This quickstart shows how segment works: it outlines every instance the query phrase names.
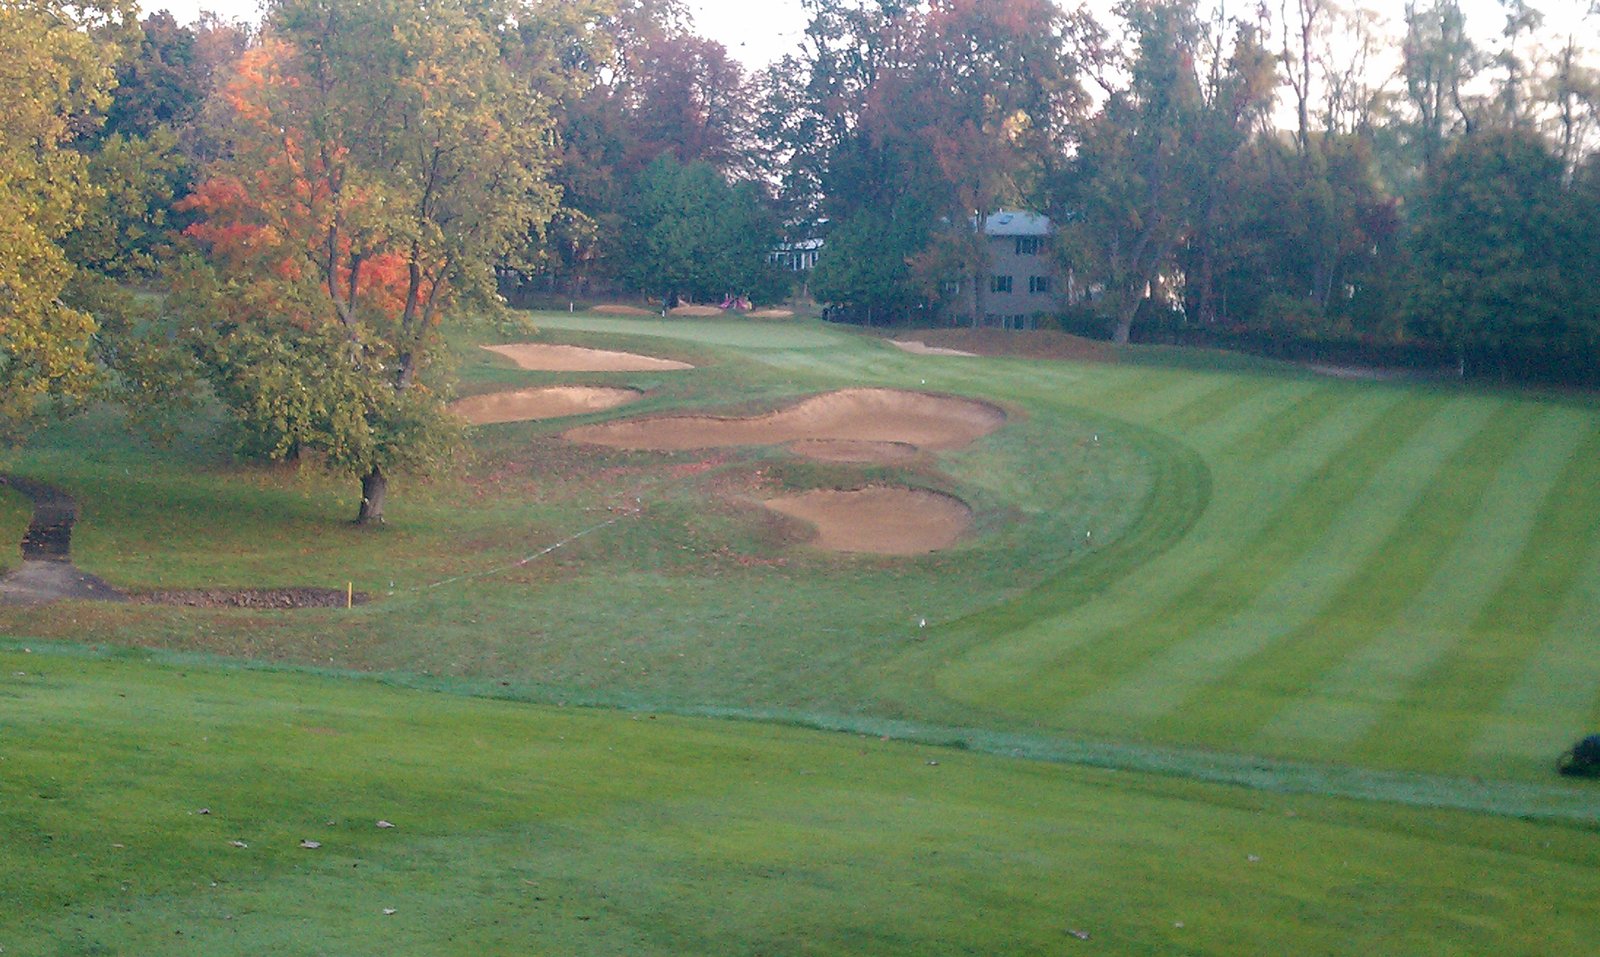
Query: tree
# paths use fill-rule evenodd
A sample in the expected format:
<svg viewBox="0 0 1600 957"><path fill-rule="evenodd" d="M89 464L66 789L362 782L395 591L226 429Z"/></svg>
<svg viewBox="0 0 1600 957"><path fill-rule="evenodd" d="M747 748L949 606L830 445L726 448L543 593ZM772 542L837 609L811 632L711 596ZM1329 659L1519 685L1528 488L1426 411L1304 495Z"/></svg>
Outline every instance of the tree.
<svg viewBox="0 0 1600 957"><path fill-rule="evenodd" d="M88 177L95 190L86 204L82 220L63 242L70 259L86 269L123 279L154 276L183 227L185 218L174 207L188 188L189 166L181 152L175 132L159 125L144 135L125 136L119 132L102 141L88 159Z"/></svg>
<svg viewBox="0 0 1600 957"><path fill-rule="evenodd" d="M1460 352L1464 370L1489 366L1503 374L1529 361L1543 361L1591 351L1599 318L1573 306L1595 300L1581 282L1594 282L1593 266L1582 261L1582 219L1569 214L1560 159L1540 140L1526 130L1492 130L1464 138L1445 154L1426 183L1412 241L1413 271L1408 309L1416 326Z"/></svg>
<svg viewBox="0 0 1600 957"><path fill-rule="evenodd" d="M1194 205L1194 149L1202 107L1201 87L1195 69L1199 30L1193 0L1126 0L1117 8L1127 25L1132 50L1114 71L1127 79L1116 84L1109 73L1099 79L1109 95L1101 112L1087 124L1065 190L1068 208L1078 213L1064 233L1072 254L1107 291L1115 342L1127 343L1140 306L1154 292L1186 233Z"/></svg>
<svg viewBox="0 0 1600 957"><path fill-rule="evenodd" d="M362 479L359 524L383 521L389 471L428 462L445 434L440 385L432 376L441 320L459 304L492 300L494 263L510 246L551 218L558 196L547 177L551 161L547 97L518 79L505 58L519 20L538 16L538 8L472 0L280 0L267 9L261 43L247 52L225 90L228 155L211 168L188 205L202 218L188 232L202 243L220 277L219 294L196 293L196 315L211 320L206 355L213 384L259 442L251 451L278 459L309 451ZM290 402L304 390L319 392L317 401Z"/></svg>
<svg viewBox="0 0 1600 957"><path fill-rule="evenodd" d="M69 5L46 0L0 0L0 108L6 119L0 126L0 430L15 434L32 421L50 399L82 397L93 385L97 375L88 350L96 326L90 314L63 304L62 296L75 272L60 243L81 220L92 195L85 158L65 145L107 102L117 48L112 42L96 43L88 31L92 27L120 24L125 11L115 7Z"/></svg>
<svg viewBox="0 0 1600 957"><path fill-rule="evenodd" d="M751 184L729 185L709 163L699 162L682 165L669 152L657 158L636 177L633 208L626 220L620 237L624 279L638 289L651 290L670 305L682 298L711 302L729 294L745 295L762 302L781 297L778 275L766 258L776 242L777 227Z"/></svg>

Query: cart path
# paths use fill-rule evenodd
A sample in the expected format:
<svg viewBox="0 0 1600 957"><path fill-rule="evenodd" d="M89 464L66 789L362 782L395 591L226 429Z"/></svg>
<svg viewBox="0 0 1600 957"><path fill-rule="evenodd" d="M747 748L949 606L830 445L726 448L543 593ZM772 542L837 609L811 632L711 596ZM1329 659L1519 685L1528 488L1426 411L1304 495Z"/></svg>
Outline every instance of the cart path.
<svg viewBox="0 0 1600 957"><path fill-rule="evenodd" d="M0 475L0 485L9 486L29 498L33 505L33 516L21 542L22 564L0 579L0 604L42 604L65 598L111 601L126 601L126 596L98 578L78 570L70 561L70 535L77 519L76 502L63 491L50 485L19 477Z"/></svg>

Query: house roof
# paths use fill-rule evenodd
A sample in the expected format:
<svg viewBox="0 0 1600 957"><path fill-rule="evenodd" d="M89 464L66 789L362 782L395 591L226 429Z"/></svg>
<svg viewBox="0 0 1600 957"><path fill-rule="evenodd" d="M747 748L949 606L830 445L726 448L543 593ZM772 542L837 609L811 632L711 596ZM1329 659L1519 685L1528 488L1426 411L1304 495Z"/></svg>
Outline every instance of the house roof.
<svg viewBox="0 0 1600 957"><path fill-rule="evenodd" d="M1045 216L1031 212L1002 210L989 215L985 221L984 232L990 236L1048 236L1051 231L1050 220Z"/></svg>

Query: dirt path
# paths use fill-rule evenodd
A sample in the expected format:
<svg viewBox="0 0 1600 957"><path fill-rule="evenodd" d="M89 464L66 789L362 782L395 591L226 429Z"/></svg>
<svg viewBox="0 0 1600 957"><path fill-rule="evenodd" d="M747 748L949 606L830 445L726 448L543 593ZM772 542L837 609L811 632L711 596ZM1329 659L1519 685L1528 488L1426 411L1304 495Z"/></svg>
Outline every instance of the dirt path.
<svg viewBox="0 0 1600 957"><path fill-rule="evenodd" d="M70 562L70 539L77 517L76 502L61 490L48 485L17 477L0 476L0 484L8 485L29 498L33 504L33 517L21 543L22 565L0 579L0 604L41 604L65 598L117 601L127 600L125 595L96 577L80 571Z"/></svg>

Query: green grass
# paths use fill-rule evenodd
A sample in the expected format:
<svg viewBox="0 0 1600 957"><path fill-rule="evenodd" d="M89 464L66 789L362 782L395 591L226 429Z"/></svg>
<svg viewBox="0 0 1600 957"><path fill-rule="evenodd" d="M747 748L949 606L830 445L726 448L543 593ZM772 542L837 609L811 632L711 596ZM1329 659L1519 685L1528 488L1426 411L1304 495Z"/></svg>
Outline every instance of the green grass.
<svg viewBox="0 0 1600 957"><path fill-rule="evenodd" d="M132 438L112 409L59 425L5 456L4 469L66 487L82 505L73 551L83 568L129 588L351 584L374 600L355 609L278 612L75 603L0 609L0 633L36 650L0 652L0 900L4 953L318 952L867 953L1050 952L1078 947L1074 927L1115 953L1589 953L1600 789L1552 775L1554 755L1600 725L1600 423L1593 397L1323 379L1291 366L1200 351L1132 349L1110 364L915 356L823 323L633 319L535 315L536 338L682 358L688 372L529 373L480 348L485 329L453 334L463 394L570 381L644 389L642 402L582 419L478 428L458 472L394 482L387 529L355 529L353 480L235 463L219 416L199 415L169 448ZM763 411L821 390L863 384L981 397L1008 410L1006 427L968 448L897 466L819 465L761 447L648 454L573 445L559 438L574 423L687 409ZM830 555L806 549L756 501L775 492L872 481L938 488L974 507L974 534L951 551L912 559ZM21 538L26 503L0 492L0 535ZM406 818L393 833L368 828L375 817ZM289 673L226 669L227 658Z"/></svg>
<svg viewBox="0 0 1600 957"><path fill-rule="evenodd" d="M16 567L21 561L20 542L30 523L32 512L31 502L24 496L9 487L0 486L0 571Z"/></svg>
<svg viewBox="0 0 1600 957"><path fill-rule="evenodd" d="M669 355L696 364L689 372L530 374L477 347L482 330L456 336L464 392L571 381L633 385L648 392L638 405L576 420L477 429L466 468L451 477L397 481L390 526L379 534L350 528L354 482L233 464L216 420L202 418L169 450L130 441L110 411L60 426L11 458L11 469L69 487L85 505L75 547L82 566L128 588L351 584L378 600L357 610L277 613L111 606L0 610L0 631L19 636L140 644L286 662L501 683L526 697L691 710L717 707L842 719L883 719L1059 739L1181 747L1406 772L1544 782L1552 755L1600 721L1600 658L1592 653L1600 540L1600 422L1592 402L1424 385L1339 382L1278 364L1202 352L1135 349L1114 365L908 356L880 341L820 324L535 315L543 339ZM691 408L760 411L822 389L863 384L925 389L999 401L1012 415L1006 427L970 448L899 468L808 464L773 448L644 453L571 446L558 436L574 422ZM831 556L801 548L753 500L783 489L898 481L957 494L975 507L976 534L954 550L914 560Z"/></svg>
<svg viewBox="0 0 1600 957"><path fill-rule="evenodd" d="M753 724L545 707L391 688L337 677L241 670L181 657L15 648L0 651L0 819L1 946L9 954L528 954L877 954L1056 953L1082 948L1121 954L1585 954L1600 916L1600 840L1591 829L1225 787Z"/></svg>

